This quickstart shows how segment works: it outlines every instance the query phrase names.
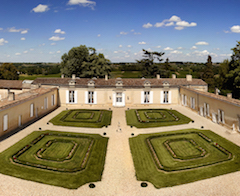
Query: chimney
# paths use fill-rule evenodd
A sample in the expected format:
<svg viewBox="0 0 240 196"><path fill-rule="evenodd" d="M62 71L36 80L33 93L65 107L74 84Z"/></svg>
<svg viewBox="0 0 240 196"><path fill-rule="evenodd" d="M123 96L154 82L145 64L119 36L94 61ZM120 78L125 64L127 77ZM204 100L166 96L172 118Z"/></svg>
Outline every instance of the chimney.
<svg viewBox="0 0 240 196"><path fill-rule="evenodd" d="M232 93L227 93L227 98L231 99L232 97Z"/></svg>
<svg viewBox="0 0 240 196"><path fill-rule="evenodd" d="M107 82L108 78L108 75L105 75L105 79Z"/></svg>
<svg viewBox="0 0 240 196"><path fill-rule="evenodd" d="M73 80L76 79L76 75L74 74L72 74L72 78Z"/></svg>
<svg viewBox="0 0 240 196"><path fill-rule="evenodd" d="M220 90L217 88L215 88L215 94L218 95L219 95Z"/></svg>
<svg viewBox="0 0 240 196"><path fill-rule="evenodd" d="M186 80L188 81L192 81L192 75L186 75Z"/></svg>
<svg viewBox="0 0 240 196"><path fill-rule="evenodd" d="M62 73L61 78L64 78L64 74L63 75Z"/></svg>
<svg viewBox="0 0 240 196"><path fill-rule="evenodd" d="M176 74L172 74L172 79L176 79Z"/></svg>
<svg viewBox="0 0 240 196"><path fill-rule="evenodd" d="M8 100L10 101L14 101L15 99L15 93L13 92L9 92L8 95Z"/></svg>
<svg viewBox="0 0 240 196"><path fill-rule="evenodd" d="M160 79L160 74L157 74L157 79Z"/></svg>

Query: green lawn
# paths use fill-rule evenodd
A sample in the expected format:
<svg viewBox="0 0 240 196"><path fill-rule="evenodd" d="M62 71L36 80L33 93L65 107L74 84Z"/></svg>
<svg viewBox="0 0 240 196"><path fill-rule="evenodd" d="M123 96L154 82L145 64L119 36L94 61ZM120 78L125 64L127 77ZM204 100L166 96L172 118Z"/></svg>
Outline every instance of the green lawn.
<svg viewBox="0 0 240 196"><path fill-rule="evenodd" d="M104 126L107 126L111 124L111 121L112 111L106 110L91 110L79 109L76 109L72 110L66 110L62 112L56 116L52 119L49 121L55 125L68 126L83 127L100 128Z"/></svg>
<svg viewBox="0 0 240 196"><path fill-rule="evenodd" d="M127 125L132 126L134 126L138 128L159 127L164 126L169 126L173 125L186 124L193 120L191 120L191 119L176 111L177 110L157 109L130 109L132 110L127 110L126 113Z"/></svg>
<svg viewBox="0 0 240 196"><path fill-rule="evenodd" d="M38 182L51 185L59 186L71 189L75 189L87 183L101 180L101 176L104 168L106 151L107 148L108 138L95 134L85 134L65 132L49 131L35 131L18 142L0 154L0 165L5 167L0 167L0 173L24 179Z"/></svg>
<svg viewBox="0 0 240 196"><path fill-rule="evenodd" d="M135 168L137 180L142 181L147 181L153 184L157 188L167 187L182 184L188 183L208 178L233 172L240 170L240 147L214 133L209 130L186 129L177 131L149 134L141 134L136 137L130 138L129 142Z"/></svg>

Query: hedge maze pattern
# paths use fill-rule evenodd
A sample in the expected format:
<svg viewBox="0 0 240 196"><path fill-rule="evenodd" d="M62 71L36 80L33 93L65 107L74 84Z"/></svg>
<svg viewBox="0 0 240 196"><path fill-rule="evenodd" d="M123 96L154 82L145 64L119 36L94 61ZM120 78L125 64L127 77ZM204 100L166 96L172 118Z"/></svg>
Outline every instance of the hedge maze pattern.
<svg viewBox="0 0 240 196"><path fill-rule="evenodd" d="M182 133L166 134L155 136L151 136L146 139L146 143L151 153L153 159L158 169L170 172L175 171L191 169L215 164L230 160L233 158L233 154L223 147L217 143L213 141L207 136L200 132L190 132L186 133ZM163 158L161 155L162 153L169 154ZM204 148L210 149L212 151L209 152ZM217 156L214 156L213 153L217 153Z"/></svg>
<svg viewBox="0 0 240 196"><path fill-rule="evenodd" d="M43 169L61 172L76 172L85 169L87 162L91 152L92 147L94 143L94 139L88 136L75 135L67 134L60 134L62 133L57 134L49 132L51 133L44 133L40 135L13 155L12 154L11 160L13 163ZM59 157L57 147L60 147L67 148L67 151L63 157ZM71 163L71 161L80 161L78 166L71 164L75 167L67 167L67 164ZM52 167L50 162L59 162L58 166ZM54 144L59 146L52 147ZM33 156L34 158L29 159ZM40 148L37 146L41 146Z"/></svg>

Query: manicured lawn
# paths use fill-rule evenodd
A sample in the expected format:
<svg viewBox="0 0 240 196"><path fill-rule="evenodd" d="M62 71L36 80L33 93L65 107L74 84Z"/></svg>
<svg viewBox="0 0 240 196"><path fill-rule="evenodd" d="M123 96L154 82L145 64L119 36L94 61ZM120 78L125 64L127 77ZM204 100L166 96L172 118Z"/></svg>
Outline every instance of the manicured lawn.
<svg viewBox="0 0 240 196"><path fill-rule="evenodd" d="M186 130L149 134L141 134L135 137L129 139L130 146L135 168L137 180L150 182L157 188L167 187L196 181L233 172L240 170L240 147L214 133L209 130L186 129Z"/></svg>
<svg viewBox="0 0 240 196"><path fill-rule="evenodd" d="M100 181L104 167L108 138L95 134L85 134L65 132L49 131L35 131L12 146L0 154L0 173L24 179L38 182L51 185L59 186L71 189L75 189L89 182Z"/></svg>
<svg viewBox="0 0 240 196"><path fill-rule="evenodd" d="M52 119L49 121L55 125L68 126L83 127L100 128L104 126L107 126L111 124L111 121L112 111L106 110L91 110L79 109L76 109L72 110L66 110L62 112L56 116Z"/></svg>
<svg viewBox="0 0 240 196"><path fill-rule="evenodd" d="M169 126L173 125L186 124L193 120L191 120L191 119L176 111L177 110L157 109L130 109L132 110L127 110L126 113L127 125L132 126L134 126L138 128L159 127L164 126Z"/></svg>

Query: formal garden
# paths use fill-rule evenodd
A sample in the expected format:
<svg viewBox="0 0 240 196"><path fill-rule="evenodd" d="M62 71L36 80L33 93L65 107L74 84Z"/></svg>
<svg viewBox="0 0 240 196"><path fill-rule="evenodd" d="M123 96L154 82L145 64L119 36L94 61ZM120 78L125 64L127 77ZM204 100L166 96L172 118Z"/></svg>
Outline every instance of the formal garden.
<svg viewBox="0 0 240 196"><path fill-rule="evenodd" d="M126 113L127 125L131 126L135 126L137 128L160 127L163 126L169 126L173 125L186 124L192 121L191 119L187 117L175 110L161 109L130 109L132 110L127 110Z"/></svg>
<svg viewBox="0 0 240 196"><path fill-rule="evenodd" d="M35 131L30 134L0 154L0 173L13 176L24 179L38 182L51 185L59 186L71 189L75 189L86 183L91 182L100 181L104 167L108 138L95 134L88 134L52 131Z"/></svg>
<svg viewBox="0 0 240 196"><path fill-rule="evenodd" d="M141 134L135 137L129 139L130 146L135 168L137 179L141 181L147 181L153 184L157 188L167 187L196 181L240 170L240 147L225 139L209 130L186 129L177 131L149 134Z"/></svg>
<svg viewBox="0 0 240 196"><path fill-rule="evenodd" d="M78 109L74 109L70 110L67 110L63 111L55 117L49 121L55 125L67 126L84 127L99 128L110 125L111 123L112 111L108 110L96 110Z"/></svg>

